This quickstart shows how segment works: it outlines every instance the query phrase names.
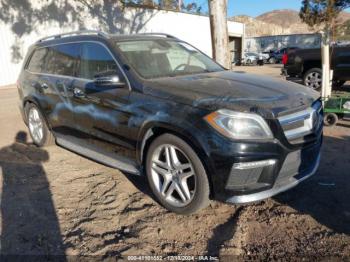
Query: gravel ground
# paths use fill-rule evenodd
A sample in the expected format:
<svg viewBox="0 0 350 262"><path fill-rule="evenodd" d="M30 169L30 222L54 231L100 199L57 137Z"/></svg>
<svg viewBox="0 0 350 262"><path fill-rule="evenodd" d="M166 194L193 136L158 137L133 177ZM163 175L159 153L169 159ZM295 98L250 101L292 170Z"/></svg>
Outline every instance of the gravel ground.
<svg viewBox="0 0 350 262"><path fill-rule="evenodd" d="M223 261L230 261L234 258L253 259L275 259L298 260L305 258L309 260L335 258L350 259L350 122L342 122L334 128L325 128L325 134L321 165L316 175L296 188L271 199L252 205L233 206L213 201L209 207L199 213L189 216L181 216L170 213L161 207L154 201L144 178L129 176L118 171L96 163L56 146L39 149L31 144L17 108L17 89L1 89L0 94L0 138L1 254L64 255L93 255L96 260L109 256L124 257L128 255L205 255L220 256ZM237 69L247 71L278 76L278 69L273 66L263 67L240 67Z"/></svg>

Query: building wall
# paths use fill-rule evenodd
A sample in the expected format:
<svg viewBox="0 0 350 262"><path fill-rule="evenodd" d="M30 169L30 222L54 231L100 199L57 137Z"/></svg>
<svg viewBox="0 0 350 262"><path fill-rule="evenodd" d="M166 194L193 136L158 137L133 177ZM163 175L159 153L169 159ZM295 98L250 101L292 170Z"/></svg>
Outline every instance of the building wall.
<svg viewBox="0 0 350 262"><path fill-rule="evenodd" d="M245 51L254 52L262 52L267 51L274 50L286 47L312 48L319 48L321 43L321 36L318 34L296 34L294 35L284 35L272 36L254 37L246 38L245 43Z"/></svg>
<svg viewBox="0 0 350 262"><path fill-rule="evenodd" d="M29 6L23 6L26 1L14 1L11 9L0 17L0 70L1 74L0 79L0 86L3 86L15 83L26 51L31 44L43 37L55 34L85 29L101 30L106 32L120 34L126 34L148 32L162 32L171 34L195 46L208 55L212 55L210 28L209 18L206 16L195 15L169 11L133 8L123 8L115 3L118 1L94 1L93 7L72 1L58 0L50 2L42 0L35 0L29 2ZM244 24L233 22L228 22L229 35L242 37L244 33Z"/></svg>

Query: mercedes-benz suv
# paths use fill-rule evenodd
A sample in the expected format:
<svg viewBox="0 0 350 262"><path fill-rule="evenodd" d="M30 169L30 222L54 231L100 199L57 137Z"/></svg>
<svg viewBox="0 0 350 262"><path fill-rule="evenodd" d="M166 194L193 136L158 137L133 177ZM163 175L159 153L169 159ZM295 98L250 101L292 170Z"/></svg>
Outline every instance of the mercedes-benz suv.
<svg viewBox="0 0 350 262"><path fill-rule="evenodd" d="M112 35L93 31L82 31L58 35L41 39L30 47L18 80L18 88L20 99L20 108L34 143L39 147L53 143L109 166L114 167L131 174L146 176L156 199L169 210L183 214L190 214L206 206L211 198L231 203L246 203L264 199L291 188L315 173L320 161L320 149L322 142L322 105L318 93L300 85L283 81L227 70L188 43L166 34Z"/></svg>

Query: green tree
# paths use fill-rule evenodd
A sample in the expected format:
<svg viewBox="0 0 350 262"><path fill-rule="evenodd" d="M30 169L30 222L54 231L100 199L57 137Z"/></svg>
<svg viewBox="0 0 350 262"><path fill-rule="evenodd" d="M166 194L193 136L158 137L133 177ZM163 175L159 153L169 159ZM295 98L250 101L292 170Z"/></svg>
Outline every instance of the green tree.
<svg viewBox="0 0 350 262"><path fill-rule="evenodd" d="M311 27L323 25L326 26L331 27L334 22L341 11L350 6L350 0L303 0L301 9L299 14L301 19Z"/></svg>

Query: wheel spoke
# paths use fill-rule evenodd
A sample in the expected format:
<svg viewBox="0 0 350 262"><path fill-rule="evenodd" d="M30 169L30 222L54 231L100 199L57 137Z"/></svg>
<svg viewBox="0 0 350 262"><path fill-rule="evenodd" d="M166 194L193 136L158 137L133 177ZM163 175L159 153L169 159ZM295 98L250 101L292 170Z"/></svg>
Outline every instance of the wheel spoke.
<svg viewBox="0 0 350 262"><path fill-rule="evenodd" d="M180 171L182 171L186 170L193 167L192 166L190 163L186 163L188 164L182 164L177 166L176 169Z"/></svg>
<svg viewBox="0 0 350 262"><path fill-rule="evenodd" d="M37 141L38 140L39 142L40 139L39 132L37 128L35 127L33 131L34 133L33 134Z"/></svg>
<svg viewBox="0 0 350 262"><path fill-rule="evenodd" d="M168 166L168 164L159 160L153 160L153 163L158 166L166 170L168 170L172 167Z"/></svg>
<svg viewBox="0 0 350 262"><path fill-rule="evenodd" d="M177 184L176 182L175 187L175 189L184 203L185 202L190 198L190 193L189 191L186 183L179 183Z"/></svg>
<svg viewBox="0 0 350 262"><path fill-rule="evenodd" d="M165 198L169 198L171 196L175 189L175 183L171 182L171 184L168 188L165 193Z"/></svg>
<svg viewBox="0 0 350 262"><path fill-rule="evenodd" d="M181 180L185 180L190 177L194 175L194 173L191 169L191 171L185 173L181 173L179 176Z"/></svg>
<svg viewBox="0 0 350 262"><path fill-rule="evenodd" d="M156 172L164 177L168 172L168 170L162 168L156 165L153 165L152 167Z"/></svg>
<svg viewBox="0 0 350 262"><path fill-rule="evenodd" d="M177 155L175 147L171 146L170 149L170 154L172 167L174 167L174 168L180 164L180 162Z"/></svg>
<svg viewBox="0 0 350 262"><path fill-rule="evenodd" d="M180 185L185 194L187 199L189 200L191 198L191 194L189 189L188 186L187 182L180 181Z"/></svg>
<svg viewBox="0 0 350 262"><path fill-rule="evenodd" d="M166 192L166 191L169 187L170 183L172 183L171 179L167 178L164 178L164 181L161 187L161 192L164 196Z"/></svg>
<svg viewBox="0 0 350 262"><path fill-rule="evenodd" d="M172 167L171 162L170 150L170 146L166 146L165 149L165 154L166 162L169 167Z"/></svg>

